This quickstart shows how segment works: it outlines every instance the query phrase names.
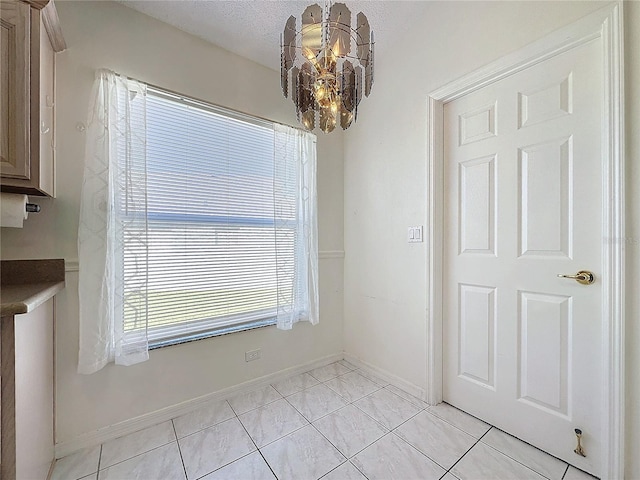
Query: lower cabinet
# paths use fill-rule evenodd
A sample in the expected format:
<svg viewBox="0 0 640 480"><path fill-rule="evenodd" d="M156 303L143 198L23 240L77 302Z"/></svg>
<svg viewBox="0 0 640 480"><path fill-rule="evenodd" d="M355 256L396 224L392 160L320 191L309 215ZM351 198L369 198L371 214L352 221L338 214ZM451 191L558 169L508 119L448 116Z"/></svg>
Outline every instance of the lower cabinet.
<svg viewBox="0 0 640 480"><path fill-rule="evenodd" d="M14 316L2 317L0 325L1 378L2 390L0 398L1 440L0 450L1 454L0 473L2 479L15 479L46 480L54 459L54 355L53 350L54 334L54 300L50 299L29 313Z"/></svg>

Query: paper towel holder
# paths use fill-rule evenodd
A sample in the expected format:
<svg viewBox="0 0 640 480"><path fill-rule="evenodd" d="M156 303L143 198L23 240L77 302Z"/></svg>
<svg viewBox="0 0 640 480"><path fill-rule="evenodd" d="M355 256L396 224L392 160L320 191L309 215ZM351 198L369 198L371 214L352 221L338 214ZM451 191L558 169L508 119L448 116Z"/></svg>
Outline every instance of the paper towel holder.
<svg viewBox="0 0 640 480"><path fill-rule="evenodd" d="M26 212L31 213L38 213L41 211L41 207L39 205L32 203L26 203Z"/></svg>

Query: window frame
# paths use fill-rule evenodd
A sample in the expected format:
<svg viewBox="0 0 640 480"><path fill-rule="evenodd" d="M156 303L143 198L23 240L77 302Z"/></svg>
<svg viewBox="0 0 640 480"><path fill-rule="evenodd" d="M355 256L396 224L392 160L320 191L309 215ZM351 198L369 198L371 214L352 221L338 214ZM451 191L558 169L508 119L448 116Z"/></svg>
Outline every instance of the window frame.
<svg viewBox="0 0 640 480"><path fill-rule="evenodd" d="M270 326L275 326L277 322L275 313L259 318L252 318L245 321L233 321L233 316L223 317L222 325L213 328L203 325L203 329L192 329L193 331L178 335L163 335L158 332L172 327L168 325L157 327L147 327L148 346L150 350L176 345L213 337ZM206 102L184 95L169 91L159 87L147 85L147 95L157 97L164 100L181 104L235 120L265 128L273 129L276 122ZM163 221L162 217L170 217L174 220L186 221L195 225L203 225L207 223L218 223L214 217L175 213L169 213L147 212L147 221ZM237 226L270 225L275 225L275 218L256 218L255 224L252 217L237 217ZM229 224L229 217L220 218L219 223ZM201 324L212 323L212 318L201 320ZM124 312L121 320L125 321Z"/></svg>

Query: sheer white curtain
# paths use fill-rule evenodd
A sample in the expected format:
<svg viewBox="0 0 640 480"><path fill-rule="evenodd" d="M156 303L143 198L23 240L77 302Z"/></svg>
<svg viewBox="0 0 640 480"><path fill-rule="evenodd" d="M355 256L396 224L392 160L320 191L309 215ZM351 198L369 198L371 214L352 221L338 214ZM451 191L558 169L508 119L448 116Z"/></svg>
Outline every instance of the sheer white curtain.
<svg viewBox="0 0 640 480"><path fill-rule="evenodd" d="M304 319L315 325L319 319L318 282L317 212L316 177L316 135L286 126L275 124L274 129L274 210L276 249L276 268L278 295L277 327L281 329L291 329L293 324Z"/></svg>
<svg viewBox="0 0 640 480"><path fill-rule="evenodd" d="M121 365L130 365L148 359L147 324L147 257L146 152L146 85L105 70L99 70L96 75L88 127L78 240L80 270L79 275L80 332L78 373L95 373L111 361ZM124 271L124 255L136 255L135 267ZM135 318L134 327L125 331L123 317Z"/></svg>

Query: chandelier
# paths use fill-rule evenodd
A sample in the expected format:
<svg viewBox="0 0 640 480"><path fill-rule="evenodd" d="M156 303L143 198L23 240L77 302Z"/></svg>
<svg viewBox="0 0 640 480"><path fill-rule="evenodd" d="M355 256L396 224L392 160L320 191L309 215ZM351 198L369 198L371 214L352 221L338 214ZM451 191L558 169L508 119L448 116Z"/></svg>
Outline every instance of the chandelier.
<svg viewBox="0 0 640 480"><path fill-rule="evenodd" d="M281 40L281 84L285 98L289 96L289 85L291 89L291 97L295 105L298 119L307 130L313 130L319 116L319 127L325 133L332 132L338 123L345 131L357 118L357 111L363 93L368 97L373 83L373 68L374 44L373 35L366 17L361 11L356 18L356 29L351 27L352 14L345 4L325 2L324 9L316 4L308 6L303 13L301 27L298 31L294 15L287 20Z"/></svg>

